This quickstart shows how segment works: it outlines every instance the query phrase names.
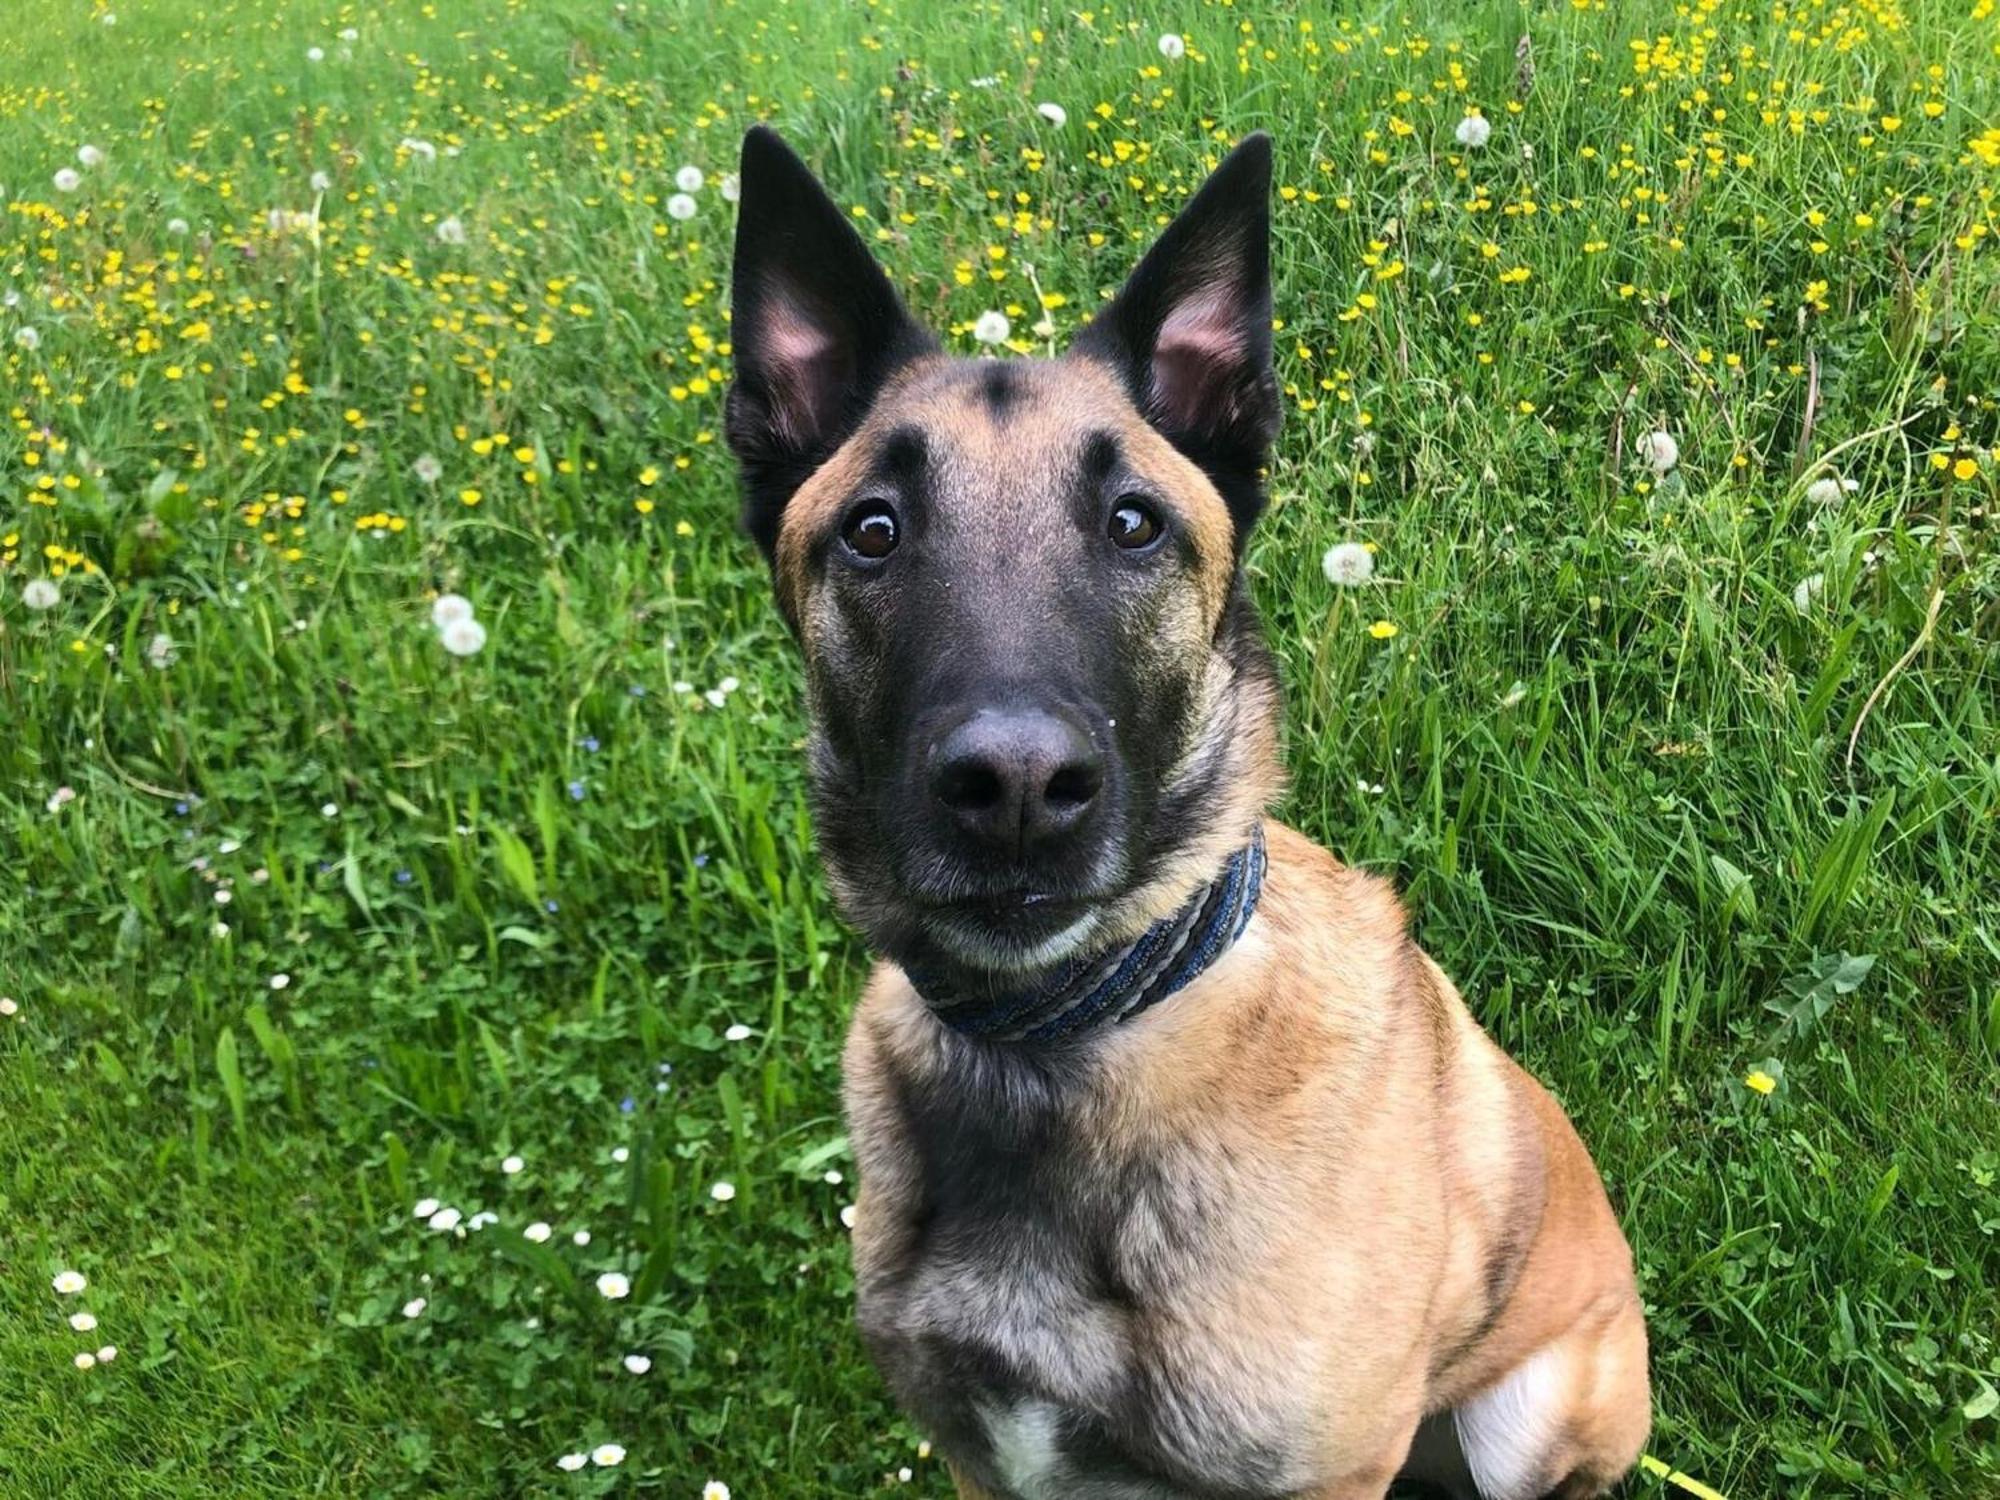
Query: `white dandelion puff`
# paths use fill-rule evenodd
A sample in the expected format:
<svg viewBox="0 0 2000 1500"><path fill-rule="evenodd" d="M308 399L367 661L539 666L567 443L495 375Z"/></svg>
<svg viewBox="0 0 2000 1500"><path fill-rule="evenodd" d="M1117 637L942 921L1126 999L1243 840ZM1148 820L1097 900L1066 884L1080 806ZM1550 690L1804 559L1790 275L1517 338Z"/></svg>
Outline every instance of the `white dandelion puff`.
<svg viewBox="0 0 2000 1500"><path fill-rule="evenodd" d="M169 219L165 227L168 233L177 237L186 235L191 231L189 221L182 217L176 216Z"/></svg>
<svg viewBox="0 0 2000 1500"><path fill-rule="evenodd" d="M1049 100L1037 104L1036 113L1052 124L1060 127L1066 124L1068 118L1066 108Z"/></svg>
<svg viewBox="0 0 2000 1500"><path fill-rule="evenodd" d="M1462 146L1470 150L1482 149L1491 138L1492 125L1482 114L1463 117L1454 131L1455 140Z"/></svg>
<svg viewBox="0 0 2000 1500"><path fill-rule="evenodd" d="M441 463L433 454L423 453L412 463L412 472L420 481L428 485L435 484L442 475L443 467Z"/></svg>
<svg viewBox="0 0 2000 1500"><path fill-rule="evenodd" d="M464 245L467 241L467 234L463 223L455 214L440 221L435 230L436 238L443 244L455 246Z"/></svg>
<svg viewBox="0 0 2000 1500"><path fill-rule="evenodd" d="M840 1221L845 1228L852 1230L858 1220L858 1206L850 1204L843 1207L839 1213Z"/></svg>
<svg viewBox="0 0 2000 1500"><path fill-rule="evenodd" d="M734 204L740 201L740 177L734 173L724 174L720 180L718 191L721 198L728 203Z"/></svg>
<svg viewBox="0 0 2000 1500"><path fill-rule="evenodd" d="M1357 542L1343 542L1330 547L1322 558L1323 571L1329 582L1339 587L1354 587L1369 582L1374 572L1374 557L1365 545Z"/></svg>
<svg viewBox="0 0 2000 1500"><path fill-rule="evenodd" d="M324 49L316 44L307 49L306 56L308 62L316 64L324 60L325 54Z"/></svg>
<svg viewBox="0 0 2000 1500"><path fill-rule="evenodd" d="M81 175L75 168L65 167L55 172L52 179L53 185L60 193L72 193L78 190L81 185Z"/></svg>
<svg viewBox="0 0 2000 1500"><path fill-rule="evenodd" d="M84 144L78 148L77 159L84 168L95 168L103 164L106 158L102 149L92 144Z"/></svg>
<svg viewBox="0 0 2000 1500"><path fill-rule="evenodd" d="M433 602L432 615L433 626L440 630L458 621L474 619L475 613L474 606L464 596L454 593L446 593Z"/></svg>
<svg viewBox="0 0 2000 1500"><path fill-rule="evenodd" d="M1005 342L1010 335L1011 325L1005 313L996 309L983 312L972 326L973 339L985 344L996 345Z"/></svg>
<svg viewBox="0 0 2000 1500"><path fill-rule="evenodd" d="M314 192L323 194L331 190L333 184L331 176L325 169L313 171L309 179L309 185Z"/></svg>
<svg viewBox="0 0 2000 1500"><path fill-rule="evenodd" d="M22 602L29 610L46 611L54 608L60 602L60 586L55 580L44 578L34 578L22 587Z"/></svg>
<svg viewBox="0 0 2000 1500"><path fill-rule="evenodd" d="M165 670L174 664L177 654L175 642L169 635L160 632L152 637L146 649L146 656L149 663L155 670Z"/></svg>
<svg viewBox="0 0 2000 1500"><path fill-rule="evenodd" d="M475 619L468 617L452 622L440 630L440 640L446 650L455 656L468 657L476 655L486 645L487 633L484 627Z"/></svg>
<svg viewBox="0 0 2000 1500"><path fill-rule="evenodd" d="M1176 33L1164 33L1158 39L1157 46L1161 55L1169 61L1178 61L1185 57L1187 48L1183 37Z"/></svg>
<svg viewBox="0 0 2000 1500"><path fill-rule="evenodd" d="M687 193L677 192L669 197L666 204L666 209L669 216L678 221L686 221L692 219L699 209L695 199Z"/></svg>
<svg viewBox="0 0 2000 1500"><path fill-rule="evenodd" d="M41 336L40 331L31 325L24 325L15 332L15 344L26 351L33 352L41 346Z"/></svg>
<svg viewBox="0 0 2000 1500"><path fill-rule="evenodd" d="M579 1247L586 1247L591 1243L592 1237L589 1229L579 1229L572 1234L571 1239L573 1244Z"/></svg>
<svg viewBox="0 0 2000 1500"><path fill-rule="evenodd" d="M1664 429L1658 429L1642 435L1635 444L1638 457L1658 475L1665 475L1677 466L1680 455L1679 445L1673 435Z"/></svg>
<svg viewBox="0 0 2000 1500"><path fill-rule="evenodd" d="M684 165L676 172L674 180L676 186L681 192L691 194L699 191L704 185L704 174L699 167L692 165Z"/></svg>

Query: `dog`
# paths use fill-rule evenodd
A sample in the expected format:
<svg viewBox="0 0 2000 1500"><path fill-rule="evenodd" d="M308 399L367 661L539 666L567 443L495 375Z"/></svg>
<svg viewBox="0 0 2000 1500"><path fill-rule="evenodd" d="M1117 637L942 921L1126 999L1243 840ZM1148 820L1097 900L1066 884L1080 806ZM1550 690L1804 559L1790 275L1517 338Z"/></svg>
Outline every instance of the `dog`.
<svg viewBox="0 0 2000 1500"><path fill-rule="evenodd" d="M964 1500L1373 1500L1402 1478L1469 1500L1598 1496L1633 1465L1650 1425L1646 1333L1629 1250L1588 1153L1555 1100L1484 1035L1444 972L1413 941L1393 890L1264 815L1280 790L1278 679L1241 571L1281 410L1271 357L1270 140L1253 134L1228 155L1059 359L950 359L911 315L843 212L777 134L758 126L743 142L725 428L743 480L744 525L770 562L777 603L803 651L809 711L808 779L819 848L837 904L878 956L844 1048L844 1100L861 1181L853 1245L862 1338L905 1411L936 1440Z"/></svg>

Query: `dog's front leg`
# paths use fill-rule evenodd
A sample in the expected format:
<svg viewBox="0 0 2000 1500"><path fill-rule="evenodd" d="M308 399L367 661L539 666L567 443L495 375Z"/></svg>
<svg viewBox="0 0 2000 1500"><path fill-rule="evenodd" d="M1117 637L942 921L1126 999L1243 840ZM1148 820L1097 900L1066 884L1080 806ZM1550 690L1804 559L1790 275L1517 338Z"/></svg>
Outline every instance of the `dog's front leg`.
<svg viewBox="0 0 2000 1500"><path fill-rule="evenodd" d="M958 1500L1000 1500L1000 1498L967 1477L954 1465L947 1462L946 1466L954 1483Z"/></svg>

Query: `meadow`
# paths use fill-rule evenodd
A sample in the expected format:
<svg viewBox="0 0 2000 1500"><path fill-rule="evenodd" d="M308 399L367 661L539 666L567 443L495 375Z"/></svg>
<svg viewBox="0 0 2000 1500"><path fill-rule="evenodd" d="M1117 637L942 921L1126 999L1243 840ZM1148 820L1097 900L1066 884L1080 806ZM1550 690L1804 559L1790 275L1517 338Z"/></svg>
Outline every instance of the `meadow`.
<svg viewBox="0 0 2000 1500"><path fill-rule="evenodd" d="M1995 0L1566 0L1107 7L784 0L11 0L0 36L0 1360L0 1493L41 1497L656 1493L705 1500L950 1493L941 1465L889 1405L852 1332L836 1051L866 960L826 899L801 798L799 669L736 510L721 424L735 148L748 123L771 120L810 158L950 348L1011 358L1059 350L1231 139L1275 134L1278 342L1288 413L1248 568L1288 684L1289 820L1405 889L1417 929L1493 1032L1564 1099L1596 1154L1636 1249L1653 1338L1658 1424L1635 1496L2000 1496L2000 70Z"/></svg>

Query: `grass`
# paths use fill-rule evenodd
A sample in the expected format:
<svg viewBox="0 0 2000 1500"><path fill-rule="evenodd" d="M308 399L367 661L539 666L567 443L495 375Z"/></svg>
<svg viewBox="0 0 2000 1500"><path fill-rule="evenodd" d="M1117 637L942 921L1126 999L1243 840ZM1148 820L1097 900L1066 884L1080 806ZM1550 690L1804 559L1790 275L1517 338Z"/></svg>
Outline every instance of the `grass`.
<svg viewBox="0 0 2000 1500"><path fill-rule="evenodd" d="M800 794L798 669L734 510L717 424L727 362L725 173L749 121L776 120L855 208L911 302L965 352L980 312L1006 309L1021 354L1060 345L1231 136L1267 126L1279 140L1279 343L1291 411L1250 567L1289 685L1290 820L1405 887L1419 932L1499 1038L1558 1091L1594 1147L1636 1248L1654 1337L1659 1457L1731 1496L2000 1494L2000 559L1995 536L2000 70L1992 3L1413 4L1341 23L1305 9L1193 4L1176 11L493 0L125 0L15 0L0 46L0 378L0 996L0 1464L10 1496L697 1493L713 1477L745 1498L949 1493L862 1359L850 1326L837 1042L865 961L825 900ZM442 651L428 614L442 590L469 596L489 637L470 658ZM1376 544L1375 580L1338 591L1318 561L1339 540ZM497 1220L460 1236L412 1215L422 1198ZM625 1460L565 1474L554 1460L610 1440ZM680 166L702 169L691 219L667 210ZM1678 440L1664 476L1634 457L1652 429ZM1469 106L1494 127L1478 151L1452 140Z"/></svg>

